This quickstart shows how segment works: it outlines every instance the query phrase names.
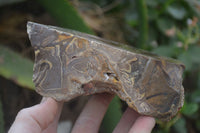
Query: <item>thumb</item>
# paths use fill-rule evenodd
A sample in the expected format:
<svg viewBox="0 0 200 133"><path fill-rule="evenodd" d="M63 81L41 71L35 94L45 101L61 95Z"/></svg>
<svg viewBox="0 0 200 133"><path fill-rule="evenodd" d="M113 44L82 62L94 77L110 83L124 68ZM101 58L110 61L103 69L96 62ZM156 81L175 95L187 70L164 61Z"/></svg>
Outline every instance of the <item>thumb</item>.
<svg viewBox="0 0 200 133"><path fill-rule="evenodd" d="M56 102L55 100L51 98L47 98L47 99L42 101L40 104L27 108L23 109L18 113L14 122L9 131L9 133L24 133L28 132L30 133L41 132L49 126L55 120L60 116L61 111L63 103Z"/></svg>

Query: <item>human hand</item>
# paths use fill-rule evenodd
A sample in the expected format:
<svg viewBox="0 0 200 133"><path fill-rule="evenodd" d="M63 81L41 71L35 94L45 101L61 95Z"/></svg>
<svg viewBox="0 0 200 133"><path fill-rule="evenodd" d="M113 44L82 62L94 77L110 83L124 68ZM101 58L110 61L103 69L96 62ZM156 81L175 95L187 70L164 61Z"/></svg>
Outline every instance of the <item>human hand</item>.
<svg viewBox="0 0 200 133"><path fill-rule="evenodd" d="M72 130L72 133L97 133L99 129L100 125L110 103L113 97L113 95L109 94L96 94L90 99L84 108L76 122ZM155 125L155 119L151 117L147 116L142 116L140 115L132 109L131 108L127 108L119 122L115 128L113 132L114 133L150 133Z"/></svg>
<svg viewBox="0 0 200 133"><path fill-rule="evenodd" d="M61 112L63 103L56 102L56 101L51 98L46 99L48 100L44 100L39 104L29 108L21 110L18 114L14 122L9 131L9 133L28 133L26 132L33 133L55 133L57 129L58 120ZM113 95L107 94L96 94L89 100L79 117L76 122L72 130L72 133L97 133L99 129L102 120L105 114L109 104L113 97ZM114 133L150 133L155 124L155 122L154 118L146 116L141 116L130 108L128 108L124 113L121 119L116 127L113 132Z"/></svg>
<svg viewBox="0 0 200 133"><path fill-rule="evenodd" d="M23 109L18 113L13 124L8 132L9 133L55 133L57 132L57 128L58 122L60 115L62 109L63 103L59 102L56 102L54 99L50 98L43 98L41 102L41 103L31 107Z"/></svg>

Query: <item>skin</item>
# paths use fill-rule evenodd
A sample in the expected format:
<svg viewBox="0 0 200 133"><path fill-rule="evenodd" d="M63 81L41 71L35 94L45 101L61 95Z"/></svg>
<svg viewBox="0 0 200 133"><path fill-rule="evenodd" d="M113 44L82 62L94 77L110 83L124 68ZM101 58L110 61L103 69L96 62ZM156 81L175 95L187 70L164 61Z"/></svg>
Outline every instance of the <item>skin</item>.
<svg viewBox="0 0 200 133"><path fill-rule="evenodd" d="M50 98L43 98L43 99L40 104L27 108L21 110L17 115L15 120L8 133L28 133L26 132L33 133L55 133L57 130L58 121L60 116L63 104L64 103L58 102L57 103L54 99ZM97 95L93 95L85 106L83 110L75 123L73 128L71 132L74 133L97 133L99 129L102 120L111 101L113 97L113 95L109 94L95 94ZM146 116L142 116L137 113L133 110L129 108L127 108L118 124L117 125L112 133L150 133L155 125L155 121L154 118Z"/></svg>

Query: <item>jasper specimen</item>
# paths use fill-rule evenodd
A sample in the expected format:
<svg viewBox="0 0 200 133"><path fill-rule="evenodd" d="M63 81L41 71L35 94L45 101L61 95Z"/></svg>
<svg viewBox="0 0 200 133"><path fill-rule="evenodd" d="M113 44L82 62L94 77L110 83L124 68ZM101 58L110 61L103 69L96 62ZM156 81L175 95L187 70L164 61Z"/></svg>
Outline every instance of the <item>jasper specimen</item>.
<svg viewBox="0 0 200 133"><path fill-rule="evenodd" d="M185 66L176 60L157 56L153 54L122 44L102 39L98 37L71 30L29 22L27 23L27 30L31 43L35 51L35 59L33 79L37 92L43 96L52 97L59 101L68 101L78 96L105 92L114 93L117 95L128 104L128 106L132 108L142 115L147 115L155 117L162 120L168 120L176 114L179 109L183 106L184 96L184 90L182 84L182 74Z"/></svg>

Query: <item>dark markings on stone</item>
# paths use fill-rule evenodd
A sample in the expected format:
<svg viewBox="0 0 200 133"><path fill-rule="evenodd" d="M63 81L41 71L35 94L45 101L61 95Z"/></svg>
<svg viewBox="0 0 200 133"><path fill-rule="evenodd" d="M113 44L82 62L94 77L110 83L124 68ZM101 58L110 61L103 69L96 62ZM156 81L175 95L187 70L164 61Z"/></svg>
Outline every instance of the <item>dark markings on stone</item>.
<svg viewBox="0 0 200 133"><path fill-rule="evenodd" d="M105 92L114 93L127 103L129 107L135 109L138 113L155 117L162 120L168 120L172 118L183 105L184 97L184 90L182 84L182 74L184 70L184 65L179 61L172 59L155 55L145 51L136 49L130 46L102 39L98 37L71 30L29 22L27 23L27 30L31 43L35 51L35 61L33 79L34 84L35 82L36 91L43 96L53 97L55 99L59 101L68 101L78 96Z"/></svg>

